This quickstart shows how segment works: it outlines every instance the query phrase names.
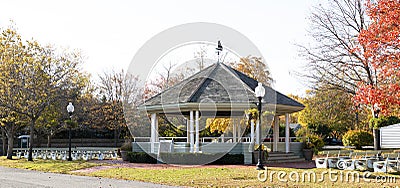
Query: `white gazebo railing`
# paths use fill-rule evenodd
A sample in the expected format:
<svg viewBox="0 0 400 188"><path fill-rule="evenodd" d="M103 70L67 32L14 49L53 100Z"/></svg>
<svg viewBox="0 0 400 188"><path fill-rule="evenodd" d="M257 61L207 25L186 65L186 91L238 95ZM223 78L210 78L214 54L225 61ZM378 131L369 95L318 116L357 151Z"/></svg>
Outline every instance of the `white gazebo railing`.
<svg viewBox="0 0 400 188"><path fill-rule="evenodd" d="M233 142L241 142L250 143L251 141L251 137L229 137L223 136L225 137L201 137L200 139L201 143L216 142L216 143ZM172 140L175 142L189 142L189 140L187 140L187 137L159 137L159 140ZM133 142L150 142L150 137L134 137L133 140ZM263 142L271 143L273 142L273 138L265 138ZM279 137L278 140L278 142L285 142L286 137ZM290 142L295 142L296 138L297 137L289 137Z"/></svg>

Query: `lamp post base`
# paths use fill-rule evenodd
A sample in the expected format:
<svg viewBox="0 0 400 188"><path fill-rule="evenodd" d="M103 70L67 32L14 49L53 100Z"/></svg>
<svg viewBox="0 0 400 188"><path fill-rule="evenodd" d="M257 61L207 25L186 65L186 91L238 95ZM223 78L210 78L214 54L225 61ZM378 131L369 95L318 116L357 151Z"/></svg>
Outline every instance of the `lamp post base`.
<svg viewBox="0 0 400 188"><path fill-rule="evenodd" d="M256 166L257 167L256 170L265 170L265 168L263 164L262 164L260 159L258 159L258 162Z"/></svg>

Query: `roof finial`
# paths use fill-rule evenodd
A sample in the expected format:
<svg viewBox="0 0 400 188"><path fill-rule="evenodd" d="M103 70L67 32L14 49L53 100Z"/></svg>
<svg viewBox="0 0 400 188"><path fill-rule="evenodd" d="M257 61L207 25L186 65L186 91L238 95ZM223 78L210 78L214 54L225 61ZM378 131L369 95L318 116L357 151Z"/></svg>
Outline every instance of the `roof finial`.
<svg viewBox="0 0 400 188"><path fill-rule="evenodd" d="M221 44L220 40L218 40L218 45L216 49L217 51L218 59L217 63L221 62L220 61L220 53L222 52L223 48Z"/></svg>

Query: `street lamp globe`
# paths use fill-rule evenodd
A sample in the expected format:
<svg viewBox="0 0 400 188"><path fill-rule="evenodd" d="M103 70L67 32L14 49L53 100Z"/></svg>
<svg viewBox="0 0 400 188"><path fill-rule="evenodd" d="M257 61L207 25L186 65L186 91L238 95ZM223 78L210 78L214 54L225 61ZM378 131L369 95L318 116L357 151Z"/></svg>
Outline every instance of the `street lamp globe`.
<svg viewBox="0 0 400 188"><path fill-rule="evenodd" d="M258 85L255 89L256 98L257 97L264 97L265 93L265 89L260 81L259 83L258 81Z"/></svg>
<svg viewBox="0 0 400 188"><path fill-rule="evenodd" d="M69 103L67 107L67 111L70 115L71 117L71 115L74 111L74 107L72 103L73 102L69 102Z"/></svg>

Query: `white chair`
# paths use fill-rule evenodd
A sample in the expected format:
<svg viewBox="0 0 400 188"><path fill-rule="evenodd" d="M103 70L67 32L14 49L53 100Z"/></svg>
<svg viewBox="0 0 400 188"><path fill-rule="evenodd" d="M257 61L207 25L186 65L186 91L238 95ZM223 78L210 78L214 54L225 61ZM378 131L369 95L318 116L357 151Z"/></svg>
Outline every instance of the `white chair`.
<svg viewBox="0 0 400 188"><path fill-rule="evenodd" d="M118 156L116 151L114 151L112 156L111 159L116 160Z"/></svg>
<svg viewBox="0 0 400 188"><path fill-rule="evenodd" d="M34 158L32 159L37 159L38 157L38 151L34 151L32 157Z"/></svg>
<svg viewBox="0 0 400 188"><path fill-rule="evenodd" d="M17 159L21 159L22 152L21 151L17 151L16 155L17 157Z"/></svg>
<svg viewBox="0 0 400 188"><path fill-rule="evenodd" d="M52 160L56 160L57 158L56 159L56 154L53 150L53 152L51 152L51 158Z"/></svg>
<svg viewBox="0 0 400 188"><path fill-rule="evenodd" d="M359 159L356 159L357 155L357 153L350 153L349 156L347 156L339 157L339 161L337 163L337 168L343 170L355 170L356 168L356 163L358 163Z"/></svg>
<svg viewBox="0 0 400 188"><path fill-rule="evenodd" d="M82 159L86 161L88 160L88 153L86 152L85 151L82 155Z"/></svg>
<svg viewBox="0 0 400 188"><path fill-rule="evenodd" d="M64 152L62 152L62 155L61 160L66 161L67 159L67 154L64 150Z"/></svg>
<svg viewBox="0 0 400 188"><path fill-rule="evenodd" d="M46 153L47 156L45 157L48 159L52 159L52 153L53 152L49 151L47 152Z"/></svg>
<svg viewBox="0 0 400 188"><path fill-rule="evenodd" d="M370 159L365 158L361 158L356 161L355 162L355 169L361 171L365 171L369 169L368 166L368 161L369 163Z"/></svg>
<svg viewBox="0 0 400 188"><path fill-rule="evenodd" d="M74 152L72 152L71 155L72 160L77 160L77 154Z"/></svg>
<svg viewBox="0 0 400 188"><path fill-rule="evenodd" d="M99 151L98 158L98 160L103 160L104 158L104 157L103 153Z"/></svg>
<svg viewBox="0 0 400 188"><path fill-rule="evenodd" d="M25 149L24 154L24 158L26 158L27 159L29 155L29 151L28 153Z"/></svg>
<svg viewBox="0 0 400 188"><path fill-rule="evenodd" d="M326 155L326 157L316 158L315 160L316 168L328 168L328 162L329 154L329 150Z"/></svg>
<svg viewBox="0 0 400 188"><path fill-rule="evenodd" d="M373 166L374 172L380 172L387 173L400 172L400 166L399 168L400 160L400 153L396 154L389 154L384 161L378 161L373 163Z"/></svg>

